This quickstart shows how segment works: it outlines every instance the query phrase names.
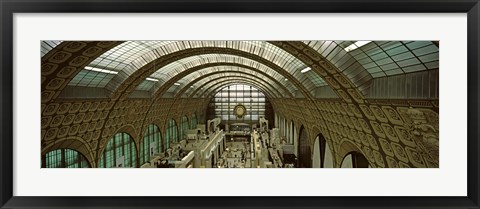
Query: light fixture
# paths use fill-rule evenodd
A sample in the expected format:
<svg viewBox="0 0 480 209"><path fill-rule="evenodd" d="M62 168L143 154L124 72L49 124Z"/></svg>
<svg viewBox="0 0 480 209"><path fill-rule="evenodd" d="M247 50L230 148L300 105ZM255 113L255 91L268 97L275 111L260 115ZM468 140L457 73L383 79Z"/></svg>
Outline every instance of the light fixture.
<svg viewBox="0 0 480 209"><path fill-rule="evenodd" d="M285 81L288 81L287 77L286 79L285 77Z"/></svg>
<svg viewBox="0 0 480 209"><path fill-rule="evenodd" d="M194 88L193 84L191 87L192 88Z"/></svg>
<svg viewBox="0 0 480 209"><path fill-rule="evenodd" d="M105 73L112 74L118 74L118 72L109 70L102 69L93 67L86 66L84 69L92 71Z"/></svg>
<svg viewBox="0 0 480 209"><path fill-rule="evenodd" d="M174 83L174 85L179 86L180 86L180 83Z"/></svg>
<svg viewBox="0 0 480 209"><path fill-rule="evenodd" d="M355 42L352 44L346 47L345 50L346 51L348 52L363 46L371 42L372 41L359 41Z"/></svg>
<svg viewBox="0 0 480 209"><path fill-rule="evenodd" d="M304 73L309 71L312 69L309 67L304 68L306 69L301 70L301 73Z"/></svg>
<svg viewBox="0 0 480 209"><path fill-rule="evenodd" d="M152 78L147 77L146 80L158 82L159 80L158 79Z"/></svg>

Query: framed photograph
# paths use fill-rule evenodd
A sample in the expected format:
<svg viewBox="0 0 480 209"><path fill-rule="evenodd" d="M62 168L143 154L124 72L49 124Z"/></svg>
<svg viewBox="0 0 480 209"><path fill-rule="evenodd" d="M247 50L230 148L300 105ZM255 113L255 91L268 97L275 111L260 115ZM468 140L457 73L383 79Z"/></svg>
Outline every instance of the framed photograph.
<svg viewBox="0 0 480 209"><path fill-rule="evenodd" d="M212 207L233 208L479 208L478 157L479 0L455 1L320 1L193 1L101 1L79 2L53 1L0 1L2 21L1 46L1 82L0 207L5 208L208 208Z"/></svg>

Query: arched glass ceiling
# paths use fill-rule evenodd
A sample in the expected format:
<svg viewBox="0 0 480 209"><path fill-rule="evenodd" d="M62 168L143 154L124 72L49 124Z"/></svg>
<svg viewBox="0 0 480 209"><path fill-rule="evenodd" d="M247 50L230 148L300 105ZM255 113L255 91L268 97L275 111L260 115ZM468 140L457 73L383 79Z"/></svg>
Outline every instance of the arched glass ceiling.
<svg viewBox="0 0 480 209"><path fill-rule="evenodd" d="M204 55L199 55L186 58L176 61L160 69L153 74L152 73L152 77L159 78L166 78L165 80L169 79L175 75L187 69L201 65L205 64L214 63L232 63L244 65L252 67L273 75L279 79L285 79L284 76L261 63L250 59L233 55L219 54L206 54ZM286 82L285 85L290 85L294 88L289 82Z"/></svg>
<svg viewBox="0 0 480 209"><path fill-rule="evenodd" d="M210 82L214 82L213 76L218 75L228 76L245 75L252 76L258 78L272 86L272 90L275 89L281 93L285 97L292 97L294 92L290 92L282 86L278 86L276 80L269 78L268 75L264 75L254 71L248 70L250 71L245 71L241 68L237 67L230 68L224 69L221 68L217 71L209 73L205 76L200 76L191 79L187 78L189 81L185 81L182 88L176 88L182 84L178 83L177 82L177 86L173 85L168 91L169 92L177 94L183 89L183 91L188 92L197 87L202 87L205 83ZM184 86L188 84L190 86Z"/></svg>
<svg viewBox="0 0 480 209"><path fill-rule="evenodd" d="M41 55L42 57L58 45L63 41L41 41Z"/></svg>
<svg viewBox="0 0 480 209"><path fill-rule="evenodd" d="M153 81L157 80L158 83L162 84L182 72L188 69L199 66L207 64L216 63L230 63L243 65L255 68L268 74L275 78L286 87L292 91L296 91L297 89L292 83L287 81L284 76L259 62L246 58L233 55L219 54L206 54L204 55L200 55L184 58L167 65L164 67L158 70L150 76L151 79L144 81L138 86L137 90L150 90L153 86ZM205 72L206 75L209 72Z"/></svg>
<svg viewBox="0 0 480 209"><path fill-rule="evenodd" d="M256 80L252 80L251 78L242 77L244 78L233 77L229 77L231 78L221 78L221 80L217 80L215 84L208 87L202 87L194 89L191 93L187 94L183 94L185 95L182 97L193 98L207 98L212 95L210 95L206 94L218 87L225 86L226 84L237 83L247 83L256 87L257 88L262 90L268 97L272 98L276 98L275 94L279 92L274 92L269 88L265 86L265 84L260 83Z"/></svg>
<svg viewBox="0 0 480 209"><path fill-rule="evenodd" d="M250 64L246 62L242 64L253 67L250 69L244 67L224 65L212 67L209 67L193 72L177 81L176 80L177 85L170 86L171 91L182 87L196 78L210 73L218 71L222 71L226 69L230 69L234 71L241 72L249 72L250 74L261 75L267 75L272 78L276 81L271 83L276 85L282 85L282 87L278 86L278 88L287 88L291 92L295 92L297 89L280 74L273 70L259 63L254 63L253 60ZM175 73L168 73L168 75L164 75L161 77L157 75L155 76L151 76L153 79L149 79L150 82L157 78L158 81L163 83L175 76L184 71L185 70L175 71ZM232 58L236 59L239 57L234 57Z"/></svg>
<svg viewBox="0 0 480 209"><path fill-rule="evenodd" d="M110 81L115 83L109 85L116 87L130 75L135 71L156 59L165 55L182 50L191 48L214 47L234 49L257 55L266 59L286 70L302 82L308 89L312 89L318 85L322 85L324 83L319 76L312 74L307 76L300 72L307 67L304 63L292 55L270 43L263 41L173 41L169 42L159 41L128 41L115 47L103 54L87 65L86 69L82 70L68 85L74 86L105 87ZM312 82L310 77L317 76L319 81ZM120 78L113 79L115 76Z"/></svg>
<svg viewBox="0 0 480 209"><path fill-rule="evenodd" d="M185 92L185 96L192 97L197 95L197 93L200 93L210 88L210 87L229 79L241 80L243 79L247 81L253 81L261 85L267 90L272 93L271 97L272 96L276 98L280 98L284 97L285 94L281 92L280 91L279 89L275 89L272 85L263 81L257 79L255 78L257 77L248 75L240 74L234 75L236 74L233 74L229 75L214 75L212 79L206 82L204 82L202 86L197 86L197 88L192 88ZM199 96L204 96L203 92L202 94L199 94Z"/></svg>
<svg viewBox="0 0 480 209"><path fill-rule="evenodd" d="M274 71L268 70L265 72L254 68L253 70L242 67L234 66L218 66L214 67L210 67L191 73L184 77L179 80L177 80L175 85L170 86L168 92L173 92L177 91L181 89L196 79L209 74L216 72L222 71L241 72L250 74L258 77L263 80L267 81L275 86L279 89L285 89L289 90L292 95L297 90L294 88L289 89L284 86L294 87L280 75Z"/></svg>
<svg viewBox="0 0 480 209"><path fill-rule="evenodd" d="M249 80L255 80L260 84L261 84L272 92L276 93L274 94L276 95L272 95L278 98L284 97L287 93L278 88L275 88L274 84L270 83L272 82L266 82L270 80L268 78L260 79L256 76L251 75L243 73L233 72L227 72L225 73L221 73L212 75L207 78L203 79L197 83L193 84L197 88L191 88L184 93L189 96L190 96L200 88L207 89L209 86L219 82L223 79L235 78L240 80L244 78L248 79Z"/></svg>
<svg viewBox="0 0 480 209"><path fill-rule="evenodd" d="M210 86L209 90L205 88L200 89L199 88L195 94L196 95L190 95L187 97L192 98L208 98L212 97L214 93L218 91L220 89L230 85L235 84L249 85L254 87L262 91L268 98L272 98L274 94L271 91L260 84L258 82L245 79L230 78L230 79L223 78L221 82L219 82L214 85Z"/></svg>
<svg viewBox="0 0 480 209"><path fill-rule="evenodd" d="M93 67L120 72L119 71L133 70L133 71L146 64L136 65L137 64L143 62L141 61L134 62L155 49L168 45L176 42L172 41L127 41L113 48L101 55L89 64L87 66ZM159 57L155 56L156 57L148 57L152 60L147 61L149 62ZM145 62L147 60L142 60Z"/></svg>
<svg viewBox="0 0 480 209"><path fill-rule="evenodd" d="M388 76L426 70L438 69L439 53L438 47L431 41L308 41L303 42L317 51L338 68L358 86L365 84L372 78ZM369 75L364 74L365 70Z"/></svg>
<svg viewBox="0 0 480 209"><path fill-rule="evenodd" d="M218 92L222 89L228 86L233 85L248 85L260 90L267 98L271 98L272 97L272 93L268 90L265 89L261 86L253 82L248 81L244 80L230 79L224 79L224 80L214 85L213 85L209 87L211 88L202 90L202 94L201 96L205 98L210 98L212 97Z"/></svg>
<svg viewBox="0 0 480 209"><path fill-rule="evenodd" d="M235 122L241 122L256 121L261 117L265 117L267 108L272 108L267 106L269 101L266 99L265 95L256 88L249 85L233 84L223 87L219 92L215 94L214 98L211 100L210 104L213 109L214 117L218 117L222 119L222 122L228 121ZM233 112L233 108L240 103L247 108L246 114L241 118L236 117Z"/></svg>

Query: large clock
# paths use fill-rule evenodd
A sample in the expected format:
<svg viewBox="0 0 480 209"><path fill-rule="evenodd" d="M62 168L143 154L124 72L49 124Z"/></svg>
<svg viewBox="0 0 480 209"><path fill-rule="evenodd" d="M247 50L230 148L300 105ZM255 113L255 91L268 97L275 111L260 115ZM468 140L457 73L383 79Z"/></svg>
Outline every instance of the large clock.
<svg viewBox="0 0 480 209"><path fill-rule="evenodd" d="M246 111L246 109L244 105L239 104L235 106L234 109L234 113L237 117L241 118L245 115Z"/></svg>

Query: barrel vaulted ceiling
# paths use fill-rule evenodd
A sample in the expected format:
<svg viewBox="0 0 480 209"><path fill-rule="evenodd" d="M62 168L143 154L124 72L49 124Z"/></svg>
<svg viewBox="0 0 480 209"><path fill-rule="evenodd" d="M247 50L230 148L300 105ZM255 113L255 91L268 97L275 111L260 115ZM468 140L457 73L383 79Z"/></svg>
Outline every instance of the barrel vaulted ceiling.
<svg viewBox="0 0 480 209"><path fill-rule="evenodd" d="M64 88L81 88L88 92L103 89L113 96L116 92L131 93L135 91L146 92L153 98L172 97L186 98L205 97L234 82L251 84L260 89L270 98L320 98L317 92L319 88L331 88L344 99L346 92L353 94L357 91L358 97L366 96L373 79L430 70L437 70L439 65L439 57L438 42L426 41L305 41L301 42L263 41L127 41L116 42L108 49L92 58L68 80ZM42 57L59 47L67 47L70 42L52 41L42 41L41 46Z"/></svg>

